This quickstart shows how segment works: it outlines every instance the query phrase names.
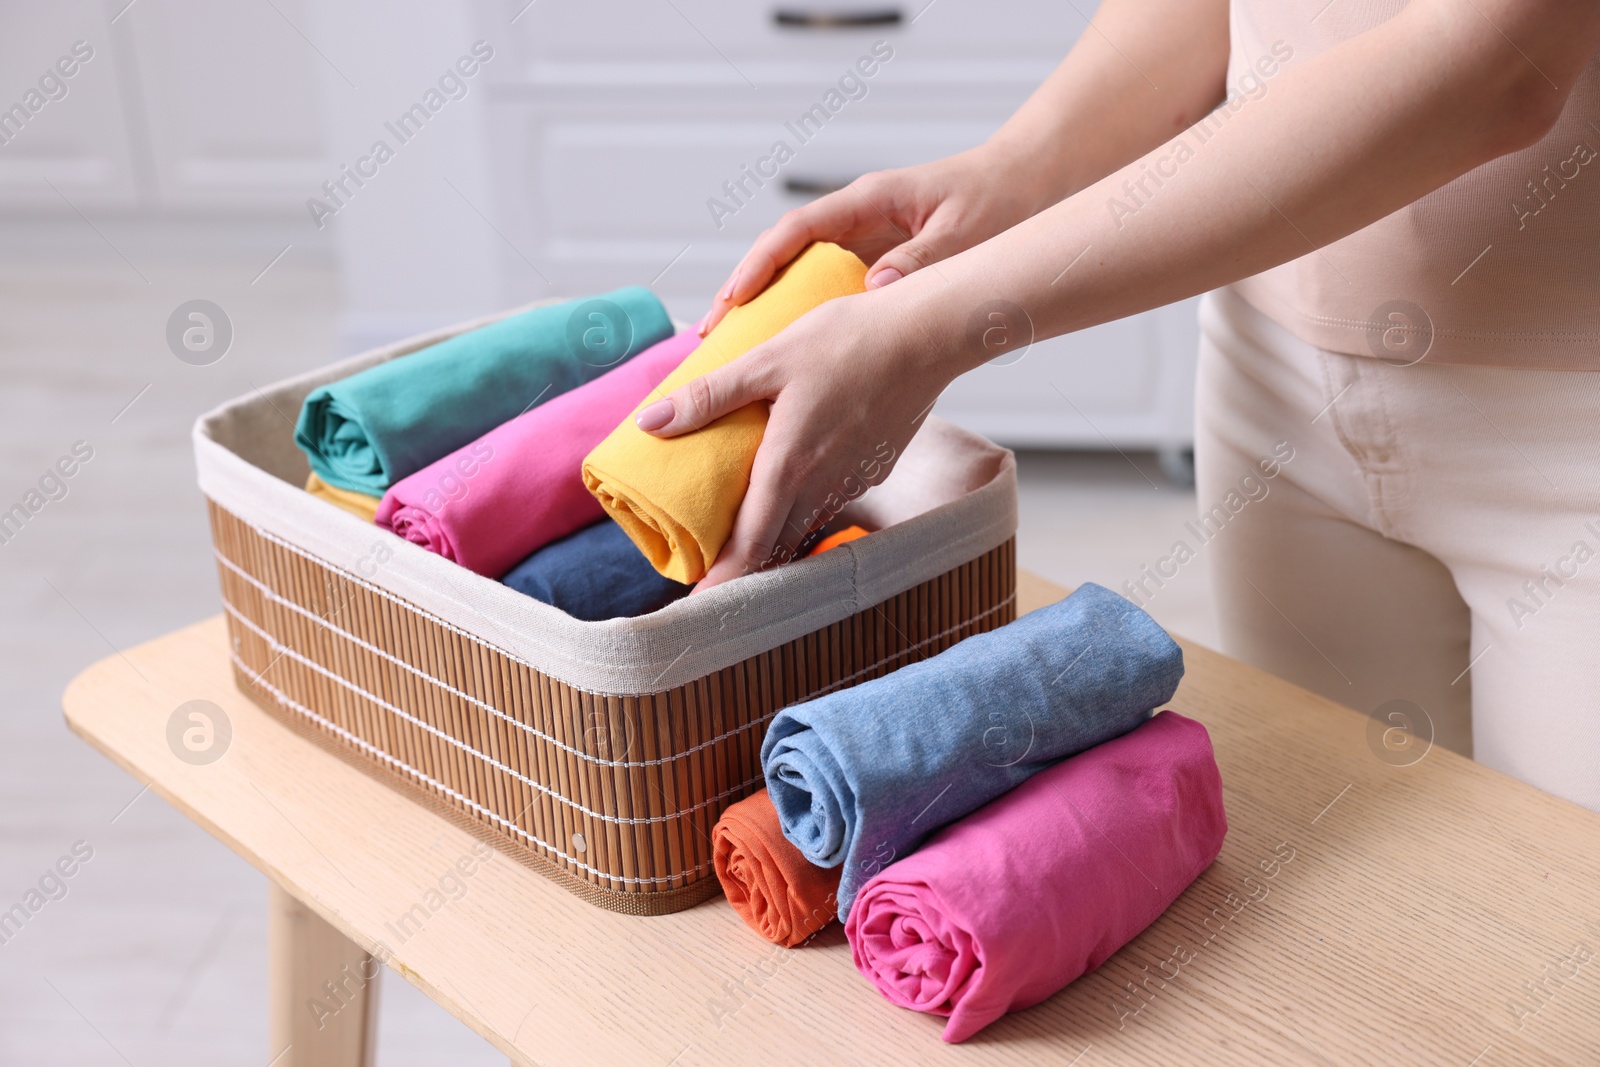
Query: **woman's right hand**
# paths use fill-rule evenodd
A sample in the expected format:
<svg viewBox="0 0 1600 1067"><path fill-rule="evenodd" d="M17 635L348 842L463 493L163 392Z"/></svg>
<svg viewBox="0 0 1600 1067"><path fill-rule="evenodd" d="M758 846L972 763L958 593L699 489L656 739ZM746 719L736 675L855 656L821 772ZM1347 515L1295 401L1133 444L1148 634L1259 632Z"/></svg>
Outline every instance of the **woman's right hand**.
<svg viewBox="0 0 1600 1067"><path fill-rule="evenodd" d="M1044 206L1022 181L1013 180L1018 169L1004 165L988 145L926 164L866 174L845 187L786 213L775 226L761 234L730 276L699 330L705 336L731 308L758 295L781 268L816 240L837 243L868 263L867 288L878 288L982 242L1022 221Z"/></svg>

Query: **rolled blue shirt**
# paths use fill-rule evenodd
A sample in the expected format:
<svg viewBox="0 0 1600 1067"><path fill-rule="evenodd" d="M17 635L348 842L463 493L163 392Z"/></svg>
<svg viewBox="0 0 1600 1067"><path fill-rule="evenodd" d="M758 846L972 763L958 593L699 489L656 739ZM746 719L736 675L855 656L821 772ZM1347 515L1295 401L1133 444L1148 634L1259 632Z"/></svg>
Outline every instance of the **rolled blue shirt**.
<svg viewBox="0 0 1600 1067"><path fill-rule="evenodd" d="M784 709L773 720L761 749L762 768L785 835L814 865L845 866L838 895L840 919L845 918L857 890L879 870L915 849L934 829L963 817L1055 763L1132 730L1173 695L1183 672L1181 648L1145 611L1101 586L1087 582L1066 599L878 679Z"/></svg>
<svg viewBox="0 0 1600 1067"><path fill-rule="evenodd" d="M649 614L686 595L691 587L661 576L616 521L606 519L553 542L530 555L501 579L504 584L585 622Z"/></svg>

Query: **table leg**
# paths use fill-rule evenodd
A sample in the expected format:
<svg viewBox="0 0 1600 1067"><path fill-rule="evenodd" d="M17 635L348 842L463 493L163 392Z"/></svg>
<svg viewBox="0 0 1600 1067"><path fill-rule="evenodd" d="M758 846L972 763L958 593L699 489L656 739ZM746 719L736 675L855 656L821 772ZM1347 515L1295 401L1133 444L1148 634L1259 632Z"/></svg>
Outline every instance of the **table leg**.
<svg viewBox="0 0 1600 1067"><path fill-rule="evenodd" d="M273 1067L372 1067L377 1009L377 977L382 965L276 884L271 883L268 903L270 1052Z"/></svg>

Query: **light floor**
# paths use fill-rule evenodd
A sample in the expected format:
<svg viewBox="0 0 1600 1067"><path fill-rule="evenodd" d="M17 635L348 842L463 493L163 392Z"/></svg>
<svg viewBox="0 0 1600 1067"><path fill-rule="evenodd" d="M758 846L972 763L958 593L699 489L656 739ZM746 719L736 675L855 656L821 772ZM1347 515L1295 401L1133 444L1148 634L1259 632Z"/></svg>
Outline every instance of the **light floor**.
<svg viewBox="0 0 1600 1067"><path fill-rule="evenodd" d="M266 1065L264 877L66 731L57 700L68 680L90 662L219 610L202 499L194 485L188 435L194 416L221 401L334 358L337 276L326 253L297 247L252 283L285 242L258 234L208 230L195 233L105 225L105 234L11 227L0 233L0 511L20 499L49 466L83 440L94 452L64 499L49 503L0 555L0 911L17 902L57 859L83 841L94 856L12 941L0 946L0 1064ZM1095 580L1115 589L1165 552L1195 509L1193 494L1167 485L1150 455L1023 455L1021 564L1065 584ZM378 1062L397 1065L505 1063L502 1057L402 980L384 973ZM200 296L225 307L237 331L232 350L216 365L194 368L175 359L165 341L166 318L178 304ZM1159 593L1150 609L1168 627L1210 644L1214 633L1202 558Z"/></svg>

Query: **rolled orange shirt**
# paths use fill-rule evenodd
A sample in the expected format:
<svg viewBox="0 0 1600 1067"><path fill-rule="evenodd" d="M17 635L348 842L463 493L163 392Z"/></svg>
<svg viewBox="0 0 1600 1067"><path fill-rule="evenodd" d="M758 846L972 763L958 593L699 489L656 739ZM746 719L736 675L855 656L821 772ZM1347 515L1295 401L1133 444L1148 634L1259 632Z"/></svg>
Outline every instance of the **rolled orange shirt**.
<svg viewBox="0 0 1600 1067"><path fill-rule="evenodd" d="M808 556L818 555L842 544L850 542L868 535L869 531L857 525L850 525L830 534L824 538L809 552Z"/></svg>
<svg viewBox="0 0 1600 1067"><path fill-rule="evenodd" d="M775 808L765 789L727 808L712 831L714 869L730 903L746 924L768 941L788 948L799 944L830 923L836 917L836 895L842 869L814 867L783 835Z"/></svg>

